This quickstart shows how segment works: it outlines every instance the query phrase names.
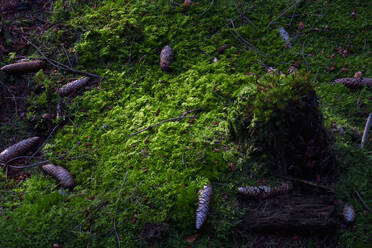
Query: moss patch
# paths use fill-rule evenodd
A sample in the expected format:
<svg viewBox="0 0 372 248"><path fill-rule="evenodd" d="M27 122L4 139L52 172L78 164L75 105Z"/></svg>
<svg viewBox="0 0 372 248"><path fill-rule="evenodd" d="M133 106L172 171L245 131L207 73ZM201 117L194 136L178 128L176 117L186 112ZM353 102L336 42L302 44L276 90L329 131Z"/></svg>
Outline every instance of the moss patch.
<svg viewBox="0 0 372 248"><path fill-rule="evenodd" d="M267 159L244 152L238 145L227 140L229 115L235 110L239 94L244 89L257 88L257 79L266 73L266 68L272 66L284 72L292 65L310 73L309 87L314 88L320 97L320 106L327 126L340 125L347 130L353 128L361 132L371 107L372 93L367 89L352 91L341 85L330 85L331 80L339 77L352 76L354 72L362 70L365 76L371 77L370 54L372 36L369 15L371 8L367 2L352 3L348 1L300 1L294 9L267 26L293 3L286 1L256 1L253 5L244 1L201 1L188 5L172 5L167 1L59 1L55 5L51 21L61 24L62 30L57 33L51 30L38 40L48 45L47 55L68 63L64 53L53 54L63 39L78 59L77 68L99 74L106 79L90 86L90 90L83 90L72 100L64 99L66 124L44 148L44 156L67 169L74 175L77 186L70 192L58 189L57 182L34 169L31 178L17 185L12 181L1 182L1 189L13 191L1 198L0 247L47 247L55 243L70 247L117 247L117 242L113 230L113 224L116 219L122 247L147 246L140 234L145 223L167 223L171 226L165 237L153 245L160 247L189 247L186 237L196 234L194 227L197 192L205 183L212 183L216 189L211 204L211 211L205 227L192 245L199 247L220 247L245 244L256 244L254 239L243 240L232 232L244 211L237 206L236 186L257 183L258 179L269 175ZM363 208L351 195L356 188L370 204L372 192L366 185L372 173L367 165L371 159L370 153L358 149L358 143L347 134L335 134L333 148L341 165L337 187L339 198L353 204L361 217L356 219L356 230L348 229L341 231L340 244L346 247L367 247L370 215L363 216ZM74 75L57 72L39 72L32 81L46 88L30 100L30 116L40 116L57 102L56 89ZM301 88L288 88L275 85L271 95L259 95L253 105L258 117L263 119L275 113L266 100L272 98L278 108ZM171 65L172 73L163 73L159 67L159 54L164 45L171 45L175 52L175 62ZM197 108L187 116L195 117L167 122L136 135L130 135L142 129ZM284 26L292 38L293 48L287 49L278 34L279 26ZM304 31L296 30L300 21L304 23ZM127 172L129 172L120 195L120 188ZM66 158L59 159L60 154L67 154ZM43 124L36 119L37 123L42 130ZM354 9L357 14L353 17L350 12ZM211 63L216 56L219 61Z"/></svg>

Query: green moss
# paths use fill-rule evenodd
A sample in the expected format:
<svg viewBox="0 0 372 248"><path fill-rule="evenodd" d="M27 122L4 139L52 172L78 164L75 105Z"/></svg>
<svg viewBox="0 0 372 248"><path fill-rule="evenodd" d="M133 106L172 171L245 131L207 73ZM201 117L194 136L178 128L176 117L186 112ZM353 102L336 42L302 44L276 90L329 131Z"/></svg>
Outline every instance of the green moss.
<svg viewBox="0 0 372 248"><path fill-rule="evenodd" d="M12 197L1 197L0 246L47 247L59 242L67 247L116 247L117 243L112 229L114 218L118 223L118 232L123 247L146 246L140 235L144 223L167 223L172 227L164 239L155 244L159 247L188 247L185 237L196 233L194 226L198 190L208 182L216 188L205 228L193 245L197 247L238 247L254 240L241 240L232 231L245 211L237 207L236 186L256 183L257 178L269 175L267 155L256 158L225 138L229 134L228 122L237 112L247 111L246 118L239 123L244 126L269 120L290 102L314 87L318 93L327 128L335 122L346 127L361 130L370 107L371 92L366 89L351 91L343 86L329 85L334 78L352 75L354 71L364 70L364 76L370 76L369 55L371 35L368 14L371 9L364 1L354 4L344 1L304 1L298 4L295 14L291 11L268 27L268 23L283 12L291 3L287 1L257 1L253 10L247 11L245 17L236 19L241 10L250 8L247 2L237 1L241 6L238 11L232 1L218 1L210 6L210 1L201 1L188 6L172 6L166 1L56 1L52 22L61 22L66 30L57 34L52 30L39 40L49 42L48 47L60 47L59 42L66 36L79 60L78 68L106 77L97 86L71 100L65 100L66 112L73 122L68 122L44 148L44 155L56 164L66 167L74 176L77 185L72 192L58 190L56 181L34 170L31 179L20 185L1 184L1 189L9 187L23 195L23 199L14 201ZM368 203L372 192L366 185L370 172L366 165L371 155L359 151L356 142L336 134L334 148L342 165L340 170L339 197L357 206L357 215L362 214L362 209L351 196L352 188L358 187ZM74 75L54 73L48 75L40 70L32 81L38 90L30 101L29 116L40 116L46 111L55 111L56 90L62 77L70 78ZM342 232L340 243L348 247L368 245L368 235L364 232L370 225L367 218L357 218L359 240L353 239L353 229ZM264 77L258 81L259 74L264 75L266 67L271 66L285 72L292 63L303 71L311 71L307 79L299 77ZM176 54L171 73L165 74L159 68L159 53L166 44L171 45ZM196 117L167 122L133 136L137 131L194 109L201 109L188 115ZM293 39L294 48L287 49L278 34L279 24L285 26ZM339 46L349 51L345 58L336 51ZM297 29L298 21L303 21L306 27L301 34ZM247 110L239 108L239 101L250 104ZM120 196L119 190L127 171L128 175ZM350 15L351 8L356 8L357 17L353 19ZM220 46L229 45L223 54L219 52ZM339 71L346 66L351 69L349 73ZM253 142L248 149L254 151L258 149ZM40 129L46 128L35 118ZM240 134L238 124L233 132ZM212 63L213 57L219 57L218 62ZM68 153L62 160L58 156ZM229 19L234 19L234 29ZM313 31L317 26L322 31ZM58 57L65 59L63 52ZM328 71L334 64L335 70ZM52 49L46 53L52 55Z"/></svg>

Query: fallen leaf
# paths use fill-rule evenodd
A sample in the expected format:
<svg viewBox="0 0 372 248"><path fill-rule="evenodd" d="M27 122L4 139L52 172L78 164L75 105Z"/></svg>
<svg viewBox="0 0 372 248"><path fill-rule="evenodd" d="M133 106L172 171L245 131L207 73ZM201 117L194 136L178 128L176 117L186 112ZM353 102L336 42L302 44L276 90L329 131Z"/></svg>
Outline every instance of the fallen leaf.
<svg viewBox="0 0 372 248"><path fill-rule="evenodd" d="M197 239L198 235L196 234L192 235L191 235L187 237L186 236L186 240L188 243L192 243Z"/></svg>
<svg viewBox="0 0 372 248"><path fill-rule="evenodd" d="M302 21L300 21L299 25L298 23L298 28L296 28L300 31L302 31L304 29L304 25Z"/></svg>

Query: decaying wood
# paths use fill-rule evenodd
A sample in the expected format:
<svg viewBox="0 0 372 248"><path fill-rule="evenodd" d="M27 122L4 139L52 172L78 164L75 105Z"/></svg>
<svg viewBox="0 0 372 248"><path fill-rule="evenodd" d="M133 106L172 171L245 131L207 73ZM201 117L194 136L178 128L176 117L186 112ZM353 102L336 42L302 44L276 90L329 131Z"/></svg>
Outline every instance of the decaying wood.
<svg viewBox="0 0 372 248"><path fill-rule="evenodd" d="M333 82L338 83L345 85L346 87L353 88L359 88L364 86L372 88L372 78L339 78L341 79L337 79Z"/></svg>
<svg viewBox="0 0 372 248"><path fill-rule="evenodd" d="M60 88L58 92L60 96L66 96L72 93L79 88L83 87L89 80L90 79L89 77L85 77L71 82L67 84Z"/></svg>
<svg viewBox="0 0 372 248"><path fill-rule="evenodd" d="M196 212L196 229L200 229L202 225L203 225L207 218L209 207L209 205L211 198L213 190L211 185L207 185L203 187L203 188L199 193L199 203L198 208Z"/></svg>
<svg viewBox="0 0 372 248"><path fill-rule="evenodd" d="M40 138L38 137L32 137L27 139L26 139L19 142L9 147L2 152L0 154L0 161L1 163L5 163L9 161L11 159L18 156L23 154L29 150L39 142Z"/></svg>
<svg viewBox="0 0 372 248"><path fill-rule="evenodd" d="M285 196L278 196L278 198L265 200L265 204L261 203L261 207L257 207L257 205L249 207L242 221L238 226L238 230L243 234L253 231L270 231L293 230L298 231L302 230L323 231L328 232L334 230L337 225L337 217L334 213L335 207L333 197L327 195L319 196L305 196L297 195L289 198Z"/></svg>
<svg viewBox="0 0 372 248"><path fill-rule="evenodd" d="M23 73L34 72L39 70L45 65L45 61L41 60L33 60L31 61L23 62L6 65L1 68L1 70L7 73L14 74L19 74Z"/></svg>
<svg viewBox="0 0 372 248"><path fill-rule="evenodd" d="M372 111L369 115L368 119L367 119L363 134L361 142L361 148L364 148L365 144L367 140L368 134L368 132L372 124Z"/></svg>
<svg viewBox="0 0 372 248"><path fill-rule="evenodd" d="M350 223L354 222L356 217L355 211L353 207L351 205L345 204L344 208L343 209L343 217L345 222Z"/></svg>
<svg viewBox="0 0 372 248"><path fill-rule="evenodd" d="M174 57L174 52L172 48L168 45L162 49L162 50L160 54L160 68L164 71L169 71L170 67L171 63L172 64Z"/></svg>
<svg viewBox="0 0 372 248"><path fill-rule="evenodd" d="M288 48L292 47L292 45L290 41L290 37L288 33L284 28L285 27L280 27L279 32L280 35L283 39L287 47L290 47Z"/></svg>
<svg viewBox="0 0 372 248"><path fill-rule="evenodd" d="M52 164L46 164L48 165L43 165L42 168L46 173L52 176L58 180L59 180L61 186L65 188L72 188L74 185L74 181L72 175L64 168L60 166L56 166Z"/></svg>
<svg viewBox="0 0 372 248"><path fill-rule="evenodd" d="M290 182L285 182L275 186L259 186L239 187L238 189L238 193L242 194L248 197L255 198L265 198L276 195L280 194L284 194L290 192L293 188L293 184Z"/></svg>

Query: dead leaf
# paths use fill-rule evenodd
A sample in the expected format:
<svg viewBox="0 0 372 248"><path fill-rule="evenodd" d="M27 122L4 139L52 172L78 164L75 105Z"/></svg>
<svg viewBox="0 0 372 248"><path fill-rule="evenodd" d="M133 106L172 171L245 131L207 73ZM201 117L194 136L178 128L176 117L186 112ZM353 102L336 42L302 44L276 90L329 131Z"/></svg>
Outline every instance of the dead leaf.
<svg viewBox="0 0 372 248"><path fill-rule="evenodd" d="M304 29L304 25L302 21L300 21L299 25L298 23L298 28L296 28L300 31L302 31Z"/></svg>
<svg viewBox="0 0 372 248"><path fill-rule="evenodd" d="M186 240L188 243L192 243L197 239L198 235L196 234L192 235L191 235L187 237L186 236Z"/></svg>

